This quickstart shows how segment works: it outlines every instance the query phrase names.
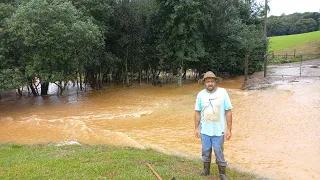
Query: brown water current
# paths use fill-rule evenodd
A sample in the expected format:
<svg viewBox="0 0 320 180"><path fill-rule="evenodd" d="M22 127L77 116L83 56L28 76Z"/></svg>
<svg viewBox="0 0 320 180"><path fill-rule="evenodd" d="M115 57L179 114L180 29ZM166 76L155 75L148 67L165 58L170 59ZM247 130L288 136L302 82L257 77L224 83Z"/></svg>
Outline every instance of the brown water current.
<svg viewBox="0 0 320 180"><path fill-rule="evenodd" d="M86 94L61 97L53 96L24 98L17 100L0 102L0 143L21 143L26 144L49 143L78 142L82 144L102 144L122 146L131 146L139 148L152 148L161 152L192 158L201 158L201 145L200 140L195 138L194 129L193 110L197 93L204 87L193 82L180 87L172 86L157 87L151 86L124 88L120 87L114 87L101 91L90 92ZM231 140L225 143L225 154L230 166L258 174L271 179L320 179L320 120L320 82L292 84L276 88L254 91L246 91L240 90L243 83L243 77L230 80L225 80L220 86L227 89L233 105L233 134Z"/></svg>

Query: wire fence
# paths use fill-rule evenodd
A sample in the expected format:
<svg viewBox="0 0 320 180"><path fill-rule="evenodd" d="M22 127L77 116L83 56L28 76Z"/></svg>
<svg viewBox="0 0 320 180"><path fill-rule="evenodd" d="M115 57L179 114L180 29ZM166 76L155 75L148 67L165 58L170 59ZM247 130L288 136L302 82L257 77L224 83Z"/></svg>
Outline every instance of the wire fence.
<svg viewBox="0 0 320 180"><path fill-rule="evenodd" d="M311 77L320 77L320 54L298 54L300 55L292 54L284 54L280 55L268 54L267 57L267 61L266 76L290 76Z"/></svg>
<svg viewBox="0 0 320 180"><path fill-rule="evenodd" d="M265 55L253 55L245 57L244 62L245 80L248 80L248 75L261 70L264 72L264 77L273 76L280 76L284 77L286 76L299 77L297 76L304 77L320 77L320 54L298 54L300 55L292 54L286 54L276 55L272 53Z"/></svg>

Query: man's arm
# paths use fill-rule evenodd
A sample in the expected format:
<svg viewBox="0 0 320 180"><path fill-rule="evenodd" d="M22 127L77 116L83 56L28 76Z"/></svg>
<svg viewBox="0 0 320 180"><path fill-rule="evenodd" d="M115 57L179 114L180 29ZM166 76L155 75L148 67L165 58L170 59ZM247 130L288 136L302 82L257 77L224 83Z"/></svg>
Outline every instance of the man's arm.
<svg viewBox="0 0 320 180"><path fill-rule="evenodd" d="M225 111L226 115L226 120L227 124L226 139L229 140L231 138L232 134L232 112L231 110L227 110Z"/></svg>
<svg viewBox="0 0 320 180"><path fill-rule="evenodd" d="M194 115L195 129L195 136L198 138L200 138L200 111L196 111L196 109Z"/></svg>

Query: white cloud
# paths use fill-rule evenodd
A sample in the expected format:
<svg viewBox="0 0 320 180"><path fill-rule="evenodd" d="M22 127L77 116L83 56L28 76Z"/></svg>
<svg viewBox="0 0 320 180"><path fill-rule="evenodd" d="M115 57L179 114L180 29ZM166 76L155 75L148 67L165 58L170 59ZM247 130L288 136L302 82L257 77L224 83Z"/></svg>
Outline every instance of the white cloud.
<svg viewBox="0 0 320 180"><path fill-rule="evenodd" d="M270 9L269 15L273 15L278 16L285 12L286 15L291 14L297 12L301 13L306 12L320 12L320 0L269 0L269 4L271 11ZM264 0L258 0L258 2L264 3Z"/></svg>

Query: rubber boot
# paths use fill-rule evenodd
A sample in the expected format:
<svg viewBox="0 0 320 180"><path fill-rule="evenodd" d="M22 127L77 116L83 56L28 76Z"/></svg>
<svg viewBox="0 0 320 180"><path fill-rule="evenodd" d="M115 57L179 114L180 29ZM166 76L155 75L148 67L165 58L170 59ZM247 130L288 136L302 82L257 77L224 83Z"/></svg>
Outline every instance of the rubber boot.
<svg viewBox="0 0 320 180"><path fill-rule="evenodd" d="M210 173L210 168L211 162L204 162L203 165L203 169L200 173L199 175L202 176L208 176Z"/></svg>
<svg viewBox="0 0 320 180"><path fill-rule="evenodd" d="M221 180L227 180L226 173L225 174L226 170L226 166L218 166L219 173L220 177Z"/></svg>

